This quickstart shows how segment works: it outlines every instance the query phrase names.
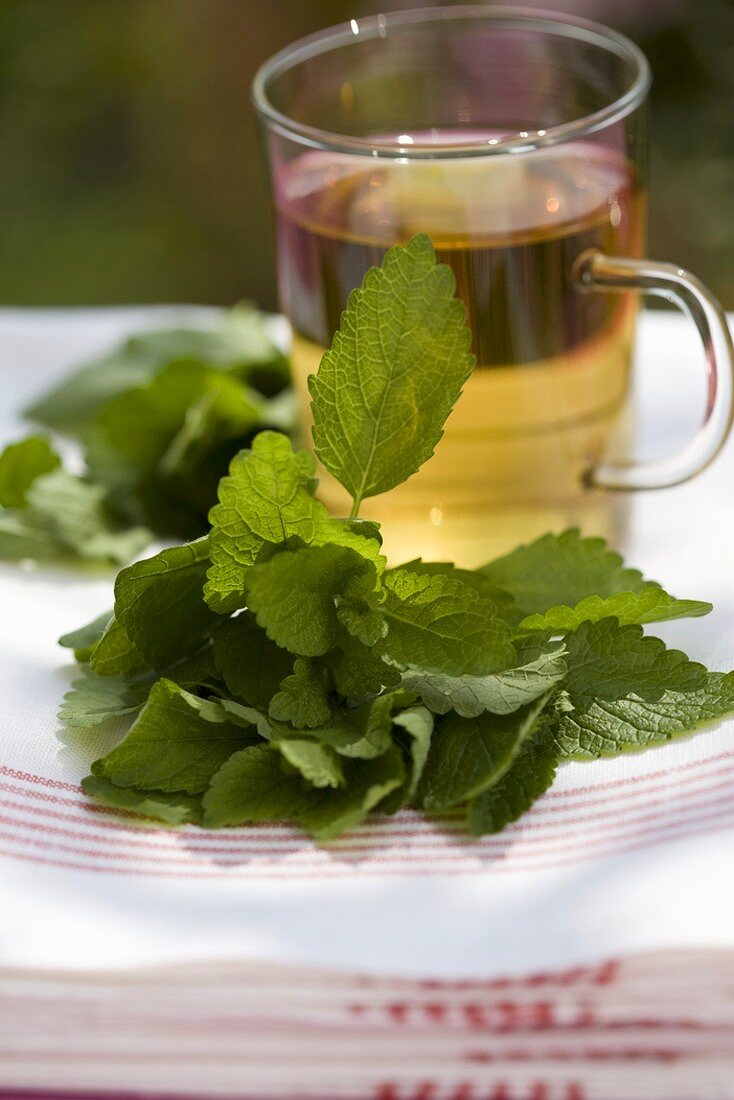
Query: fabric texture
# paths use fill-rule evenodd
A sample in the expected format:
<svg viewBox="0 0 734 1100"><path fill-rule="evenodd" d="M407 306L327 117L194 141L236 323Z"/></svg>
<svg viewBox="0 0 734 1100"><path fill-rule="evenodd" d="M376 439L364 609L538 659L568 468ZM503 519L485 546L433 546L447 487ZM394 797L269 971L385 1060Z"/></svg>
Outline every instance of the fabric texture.
<svg viewBox="0 0 734 1100"><path fill-rule="evenodd" d="M133 816L88 805L78 783L108 742L96 733L63 735L54 714L74 672L56 637L103 612L112 602L112 574L0 566L0 1090L53 1087L211 1095L417 1100L561 1100L734 1098L734 881L734 721L642 755L561 767L554 788L520 821L495 838L469 839L455 814L428 821L409 811L377 819L327 847L317 848L299 831L279 824L217 831L152 829ZM709 472L677 490L634 496L617 545L628 561L681 597L713 600L715 610L708 619L662 624L651 631L716 670L734 667L733 439ZM79 359L92 356L129 331L181 321L182 310L20 311L0 311L3 394L0 443L23 434L17 410ZM672 450L696 429L705 401L704 374L693 328L676 315L643 316L637 370L640 452L649 456ZM206 312L182 311L188 321Z"/></svg>

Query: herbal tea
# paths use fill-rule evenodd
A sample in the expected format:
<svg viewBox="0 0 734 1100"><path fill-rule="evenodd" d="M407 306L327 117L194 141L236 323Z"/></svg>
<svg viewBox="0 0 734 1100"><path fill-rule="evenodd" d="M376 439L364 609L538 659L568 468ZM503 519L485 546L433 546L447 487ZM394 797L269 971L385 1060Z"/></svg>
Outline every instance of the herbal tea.
<svg viewBox="0 0 734 1100"><path fill-rule="evenodd" d="M626 165L590 145L575 144L517 156L378 162L313 152L289 164L279 182L277 218L281 302L294 327L294 368L297 388L307 404L306 378L316 370L337 326L349 293L392 243L404 243L417 232L429 233L441 261L452 267L473 335L477 366L447 424L434 457L406 483L374 502L364 501L361 516L380 515L390 557L450 558L472 566L498 550L546 530L581 521L585 529L609 533L609 504L580 487L583 473L624 431L635 304L631 296L588 294L576 288L571 270L578 255L593 247L617 255L638 256L642 247L642 198ZM346 514L347 500L341 488L324 475L321 494L336 514Z"/></svg>

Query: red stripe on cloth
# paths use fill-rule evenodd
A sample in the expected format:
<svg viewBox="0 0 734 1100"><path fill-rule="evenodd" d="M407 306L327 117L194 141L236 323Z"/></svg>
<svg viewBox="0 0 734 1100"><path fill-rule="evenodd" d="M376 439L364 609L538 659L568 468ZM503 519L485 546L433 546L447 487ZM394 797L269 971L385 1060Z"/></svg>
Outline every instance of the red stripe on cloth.
<svg viewBox="0 0 734 1100"><path fill-rule="evenodd" d="M104 845L113 845L116 851L109 858L131 860L138 851L142 859L152 862L180 862L187 859L191 862L191 854L216 856L221 864L229 859L239 863L244 858L271 858L289 856L300 862L319 861L326 854L333 856L362 856L367 862L375 864L387 861L418 863L437 854L448 860L505 856L517 862L531 857L607 846L631 834L637 837L654 835L660 827L682 827L688 823L734 814L734 805L729 794L712 799L686 803L683 814L677 804L666 809L625 817L621 828L614 830L607 826L601 836L579 835L578 839L562 842L549 841L545 838L524 838L523 832L474 840L468 835L441 841L440 834L431 833L410 852L391 850L393 835L386 831L383 843L354 843L360 834L352 834L352 838L318 849L305 837L298 843L284 841L281 846L275 846L270 838L258 837L255 832L243 831L239 849L199 840L194 844L189 843L189 834L184 834L182 842L175 832L124 840L131 852L119 853L120 839L115 836L94 836L75 829L0 815L1 836L6 840L16 839L24 843L23 832L42 832L48 836L60 836L97 845L100 851L86 849L84 854L105 855ZM169 855L150 851L150 847L168 849ZM33 809L25 812L36 812L46 818L47 813ZM641 834L639 825L648 825ZM671 814L679 815L671 821Z"/></svg>
<svg viewBox="0 0 734 1100"><path fill-rule="evenodd" d="M356 872L361 876L378 877L407 874L432 877L461 874L498 873L532 873L579 865L594 860L616 857L663 843L733 830L734 819L720 824L711 823L698 828L668 827L665 834L594 853L585 845L575 857L542 861L522 860L511 862L504 860L456 867L457 861L426 860L422 864L416 860L410 868L397 859L374 865L375 861L367 861L363 864L329 864L306 869L302 864L295 868L291 864L265 867L250 863L244 867L232 862L225 869L209 863L206 871L193 869L198 863L168 862L186 869L167 870L163 867L154 867L150 859L131 868L120 868L110 864L103 866L88 862L89 859L108 860L112 857L97 852L81 850L64 844L53 844L55 851L83 857L81 863L65 859L39 857L8 847L0 849L0 855L22 861L75 870L114 874L135 874L148 877L211 878L226 876L288 881L302 879L333 879L349 877ZM31 838L23 843L27 846L50 849L49 842ZM17 844L17 835L0 835L0 840Z"/></svg>
<svg viewBox="0 0 734 1100"><path fill-rule="evenodd" d="M198 829L162 833L160 828L138 828L103 820L87 819L82 815L52 810L11 799L3 799L2 807L80 826L78 836L91 839L91 834L85 830L101 830L100 841L106 840L104 830L114 832L117 844L120 832L130 838L129 843L168 845L170 836L184 837L188 847L202 851L236 852L238 847L245 849L248 844L292 844L303 840L303 835L296 828L284 829L282 836L273 836L269 829L264 837L259 826L242 826L236 835ZM490 842L506 844L510 839L536 843L534 839L525 834L543 831L546 835L553 830L566 829L570 826L586 826L593 821L600 821L608 832L609 816L603 812L583 818L563 818L552 822L524 821L505 830L502 834L506 841L499 837L480 839L471 838L463 825L455 829L432 827L408 829L390 828L389 822L380 830L372 829L367 825L346 834L340 842L338 850L350 851L354 841L433 840L444 838L463 841L474 851ZM637 824L676 813L682 808L680 803L672 805L669 798L645 800L645 808L652 812L624 817L624 824ZM701 798L706 805L708 796L721 791L734 792L734 782L726 778L699 788L687 789L684 808L689 808ZM272 852L285 854L285 849L273 847ZM354 850L363 850L365 845L355 845ZM211 847L216 836L217 848ZM5 821L16 823L14 818ZM655 807L663 807L661 813Z"/></svg>

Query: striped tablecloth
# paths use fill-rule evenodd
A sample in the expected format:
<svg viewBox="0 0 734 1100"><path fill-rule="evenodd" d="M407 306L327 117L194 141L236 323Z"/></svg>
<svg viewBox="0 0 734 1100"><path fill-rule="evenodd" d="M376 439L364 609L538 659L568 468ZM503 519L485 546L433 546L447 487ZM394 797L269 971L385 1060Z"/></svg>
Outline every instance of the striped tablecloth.
<svg viewBox="0 0 734 1100"><path fill-rule="evenodd" d="M326 848L315 848L298 830L278 825L222 831L156 831L132 816L88 806L77 784L102 746L95 733L61 742L54 714L72 673L56 636L110 606L110 576L0 566L0 1090L88 1088L181 1094L395 1100L714 1100L734 1095L734 722L641 756L563 767L554 787L521 822L497 837L469 841L454 815L428 822L409 812L371 823ZM710 471L681 489L635 497L623 550L630 561L683 597L712 599L716 609L708 619L666 624L655 632L714 668L734 667L733 443ZM0 424L3 440L21 432L16 409L70 364L140 325L168 324L172 311L111 310L60 312L0 311L0 370L6 382ZM695 338L681 318L660 314L643 317L640 353L641 451L651 454L673 447L694 429L704 396Z"/></svg>

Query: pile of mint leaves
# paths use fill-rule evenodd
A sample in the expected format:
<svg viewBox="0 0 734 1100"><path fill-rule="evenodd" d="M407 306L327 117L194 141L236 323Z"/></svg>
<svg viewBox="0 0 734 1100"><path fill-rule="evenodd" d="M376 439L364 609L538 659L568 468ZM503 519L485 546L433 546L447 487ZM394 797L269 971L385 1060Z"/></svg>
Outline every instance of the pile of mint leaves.
<svg viewBox="0 0 734 1100"><path fill-rule="evenodd" d="M598 538L582 538L577 529L543 537L473 571L418 559L388 568L378 525L358 518L360 502L399 485L429 459L474 364L464 315L449 268L437 263L428 237L392 249L351 296L331 348L311 382L315 451L324 466L350 492L354 505L350 518L334 519L316 496L315 459L278 432L263 431L234 458L219 488L207 535L124 568L116 579L114 611L61 639L82 664L82 674L65 697L60 718L81 731L124 717L130 725L124 737L110 732L110 750L92 765L83 789L105 805L135 811L168 826L196 823L212 829L265 821L297 822L318 841L330 841L374 813L391 815L407 804L428 814L464 809L471 834L495 833L521 816L552 783L558 766L569 759L589 761L660 744L734 710L734 674L711 672L642 630L646 623L708 613L709 603L677 599L624 563Z"/></svg>
<svg viewBox="0 0 734 1100"><path fill-rule="evenodd" d="M82 367L26 410L26 418L81 445L83 460L81 473L65 468L58 450L47 435L34 434L7 446L0 456L0 557L8 560L128 562L156 537L182 540L198 537L208 530L207 515L231 460L263 427L291 431L295 420L287 359L272 339L263 314L241 305L208 327L155 331L132 337L112 353Z"/></svg>

